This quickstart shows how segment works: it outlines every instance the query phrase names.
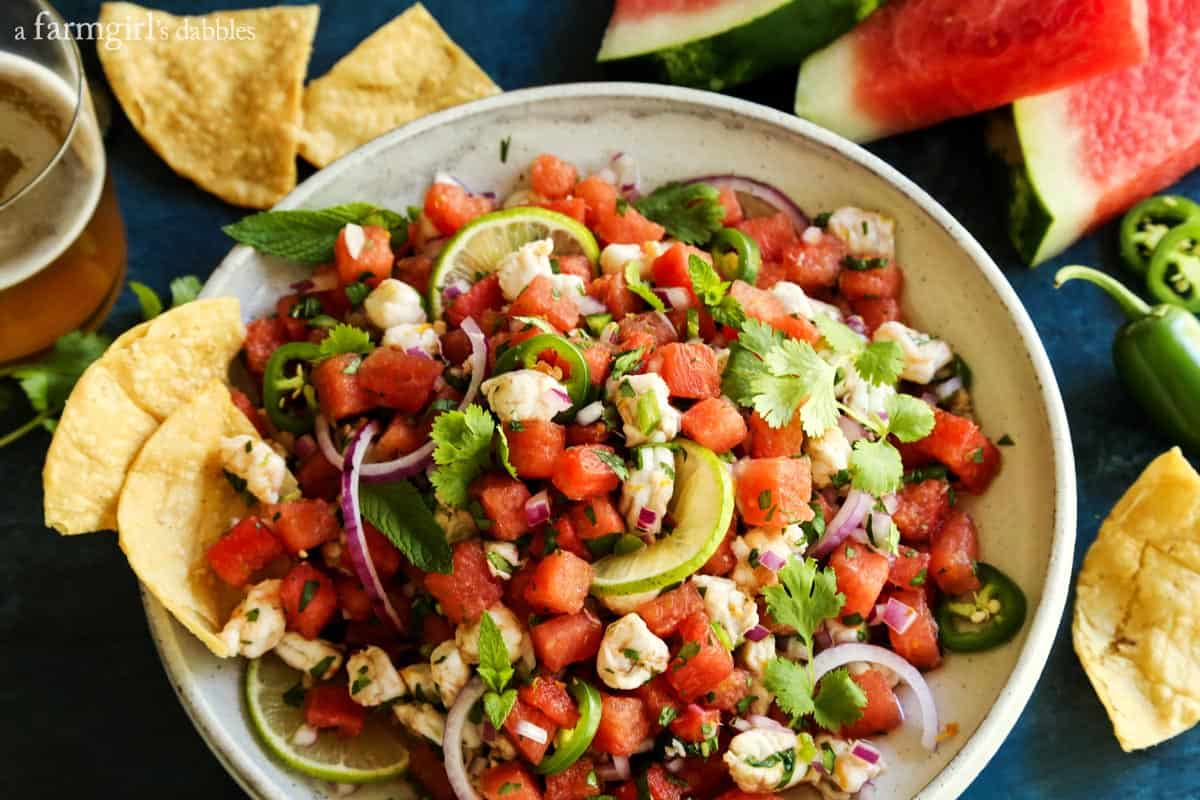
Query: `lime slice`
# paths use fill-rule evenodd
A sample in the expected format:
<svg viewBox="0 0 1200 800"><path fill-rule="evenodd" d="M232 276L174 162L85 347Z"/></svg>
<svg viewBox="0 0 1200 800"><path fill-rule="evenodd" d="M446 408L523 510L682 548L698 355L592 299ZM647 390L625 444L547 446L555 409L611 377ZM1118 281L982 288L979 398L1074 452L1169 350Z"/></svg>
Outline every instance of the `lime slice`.
<svg viewBox="0 0 1200 800"><path fill-rule="evenodd" d="M462 228L448 242L435 263L431 276L429 292L430 309L434 318L440 318L443 310L443 294L445 287L457 281L473 284L482 277L495 271L503 258L528 243L548 238L553 239L555 255L585 255L594 265L599 257L599 247L593 235L586 227L569 216L542 208L519 207L490 213L477 218Z"/></svg>
<svg viewBox="0 0 1200 800"><path fill-rule="evenodd" d="M285 700L285 694L295 702L299 697L300 674L272 655L249 661L245 674L245 695L253 728L265 747L288 766L309 776L337 783L365 783L381 781L400 776L407 769L408 753L400 738L397 726L387 717L371 713L361 734L351 739L345 739L332 732L320 733L313 745L301 746L292 743L292 736L304 722L302 708Z"/></svg>
<svg viewBox="0 0 1200 800"><path fill-rule="evenodd" d="M674 531L647 547L624 554L610 555L593 564L594 574L591 591L600 595L627 595L656 590L680 581L700 569L718 548L731 522L734 506L733 480L727 466L711 450L681 438L675 457L676 485L669 511L676 521Z"/></svg>

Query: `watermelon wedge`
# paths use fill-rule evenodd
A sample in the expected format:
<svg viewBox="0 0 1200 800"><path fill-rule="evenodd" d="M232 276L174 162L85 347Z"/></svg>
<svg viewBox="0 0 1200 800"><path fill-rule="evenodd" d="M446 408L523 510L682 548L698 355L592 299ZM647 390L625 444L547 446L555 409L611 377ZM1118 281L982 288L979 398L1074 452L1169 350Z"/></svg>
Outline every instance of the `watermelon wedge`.
<svg viewBox="0 0 1200 800"><path fill-rule="evenodd" d="M1013 193L1010 208L1010 233L1023 258L1033 266L1059 253L1081 236L1139 200L1169 185L1200 163L1200 3L1195 0L1148 0L1150 57L1142 64L1048 94L1021 100L1011 107L1021 164L1012 169Z"/></svg>
<svg viewBox="0 0 1200 800"><path fill-rule="evenodd" d="M625 76L718 91L781 67L792 67L809 54L838 37L879 6L879 0L617 0L597 59Z"/></svg>
<svg viewBox="0 0 1200 800"><path fill-rule="evenodd" d="M795 113L856 141L869 141L897 132L920 128L951 118L1002 106L1019 98L1050 91L1140 62L1146 54L1145 0L892 0L850 33L807 59L800 68L795 105Z"/></svg>

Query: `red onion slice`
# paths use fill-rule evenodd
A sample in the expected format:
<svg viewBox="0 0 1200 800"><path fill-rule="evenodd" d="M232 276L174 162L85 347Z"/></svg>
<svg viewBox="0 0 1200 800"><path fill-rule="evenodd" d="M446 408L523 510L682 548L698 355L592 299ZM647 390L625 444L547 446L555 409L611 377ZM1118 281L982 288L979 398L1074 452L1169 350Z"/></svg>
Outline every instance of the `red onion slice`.
<svg viewBox="0 0 1200 800"><path fill-rule="evenodd" d="M536 527L548 521L551 514L551 508L549 496L547 490L543 490L529 498L524 505L527 524L531 527Z"/></svg>
<svg viewBox="0 0 1200 800"><path fill-rule="evenodd" d="M718 188L729 188L755 197L786 214L792 222L798 234L804 231L809 225L809 219L795 202L781 190L767 183L744 176L728 174L704 176L685 181L685 183L707 183Z"/></svg>
<svg viewBox="0 0 1200 800"><path fill-rule="evenodd" d="M575 418L576 424L587 426L599 421L603 415L603 403L600 401L595 401L580 409Z"/></svg>
<svg viewBox="0 0 1200 800"><path fill-rule="evenodd" d="M888 515L894 515L899 507L900 501L898 495L894 493L885 495L881 498L881 502Z"/></svg>
<svg viewBox="0 0 1200 800"><path fill-rule="evenodd" d="M667 308L676 309L685 309L691 307L691 299L687 290L680 287L658 287L653 290L654 294L662 300Z"/></svg>
<svg viewBox="0 0 1200 800"><path fill-rule="evenodd" d="M786 563L784 558L777 553L771 550L765 550L759 555L758 560L759 564L774 572L778 572Z"/></svg>
<svg viewBox="0 0 1200 800"><path fill-rule="evenodd" d="M931 691L919 671L903 658L895 653L882 647L861 643L849 643L833 647L817 655L812 663L815 679L819 681L821 677L834 669L855 662L866 662L884 666L896 673L914 692L920 709L922 720L922 745L929 751L936 750L939 727L937 711Z"/></svg>
<svg viewBox="0 0 1200 800"><path fill-rule="evenodd" d="M355 572L371 599L378 616L390 623L398 631L404 631L403 622L392 605L370 556L365 537L358 494L360 471L367 449L378 431L378 425L372 420L356 433L346 452L341 481L341 506L346 534L346 544Z"/></svg>
<svg viewBox="0 0 1200 800"><path fill-rule="evenodd" d="M882 754L872 744L864 740L858 740L854 744L851 750L851 754L869 764L876 764L879 760Z"/></svg>
<svg viewBox="0 0 1200 800"><path fill-rule="evenodd" d="M940 402L948 399L957 392L964 388L963 378L955 376L933 387L933 392Z"/></svg>
<svg viewBox="0 0 1200 800"><path fill-rule="evenodd" d="M304 460L308 458L316 452L318 447L313 435L305 434L298 437L295 442L294 451L297 458Z"/></svg>
<svg viewBox="0 0 1200 800"><path fill-rule="evenodd" d="M873 504L873 498L864 492L855 489L850 492L841 508L828 525L824 535L810 550L808 555L819 558L829 554L857 528L862 524Z"/></svg>
<svg viewBox="0 0 1200 800"><path fill-rule="evenodd" d="M752 642L756 642L761 641L771 635L768 629L761 625L756 625L744 633L746 639Z"/></svg>
<svg viewBox="0 0 1200 800"><path fill-rule="evenodd" d="M753 728L775 730L790 730L773 718L763 715L750 715L747 719Z"/></svg>
<svg viewBox="0 0 1200 800"><path fill-rule="evenodd" d="M515 726L515 731L518 736L529 739L539 744L546 744L549 740L549 734L545 729L526 720L519 720Z"/></svg>
<svg viewBox="0 0 1200 800"><path fill-rule="evenodd" d="M625 756L613 756L612 760L614 769L617 775L619 780L625 781L630 780L632 776L629 758Z"/></svg>
<svg viewBox="0 0 1200 800"><path fill-rule="evenodd" d="M867 325L861 316L852 314L845 318L845 324L855 332L864 336L868 335Z"/></svg>
<svg viewBox="0 0 1200 800"><path fill-rule="evenodd" d="M317 414L314 426L319 449L329 463L341 471L344 457L333 444L329 422L323 415Z"/></svg>
<svg viewBox="0 0 1200 800"><path fill-rule="evenodd" d="M686 760L682 758L674 758L664 763L664 767L670 774L678 774L682 772L686 766Z"/></svg>
<svg viewBox="0 0 1200 800"><path fill-rule="evenodd" d="M458 800L482 800L474 788L466 771L462 748L463 732L471 709L485 692L485 688L479 677L474 677L459 694L447 715L442 742L444 765L449 782Z"/></svg>
<svg viewBox="0 0 1200 800"><path fill-rule="evenodd" d="M838 426L846 438L848 442L852 444L857 441L866 438L867 434L866 430L861 424L847 416L839 416L838 422Z"/></svg>
<svg viewBox="0 0 1200 800"><path fill-rule="evenodd" d="M881 616L883 622L890 628L898 634L904 634L918 618L918 611L893 597L888 599Z"/></svg>
<svg viewBox="0 0 1200 800"><path fill-rule="evenodd" d="M302 294L313 294L338 289L339 281L338 273L334 270L315 273L310 279L300 281L291 285L292 289Z"/></svg>

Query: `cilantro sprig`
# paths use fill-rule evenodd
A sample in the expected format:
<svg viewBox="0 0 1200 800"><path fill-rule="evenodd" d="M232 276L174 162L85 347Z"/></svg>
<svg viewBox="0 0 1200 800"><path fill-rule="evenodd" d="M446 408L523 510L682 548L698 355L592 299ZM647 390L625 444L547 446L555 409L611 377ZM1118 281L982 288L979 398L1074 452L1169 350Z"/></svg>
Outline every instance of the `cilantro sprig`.
<svg viewBox="0 0 1200 800"><path fill-rule="evenodd" d="M779 572L779 584L763 590L770 614L776 622L793 627L807 654L805 665L778 656L767 663L764 681L766 688L773 693L780 708L791 716L792 726L799 726L810 716L817 725L833 732L859 719L866 704L865 692L852 680L846 668L834 670L822 677L818 687L812 666L814 634L823 622L838 615L845 599L837 590L836 576L832 568L819 569L816 560L793 557Z"/></svg>
<svg viewBox="0 0 1200 800"><path fill-rule="evenodd" d="M624 274L627 288L644 301L653 309L659 311L665 311L665 302L656 295L650 285L642 280L640 272L640 261L635 260L629 262L625 265Z"/></svg>
<svg viewBox="0 0 1200 800"><path fill-rule="evenodd" d="M339 323L330 329L328 334L320 343L318 357L314 360L322 361L340 354L348 354L366 355L372 352L375 347L367 331L344 323Z"/></svg>
<svg viewBox="0 0 1200 800"><path fill-rule="evenodd" d="M478 645L480 660L477 672L487 688L483 697L484 711L495 729L500 730L516 702L517 691L507 686L515 675L502 634L491 615L485 611L480 619Z"/></svg>
<svg viewBox="0 0 1200 800"><path fill-rule="evenodd" d="M645 217L663 226L672 237L688 244L699 245L707 243L715 232L721 228L725 215L725 210L719 199L719 191L710 184L702 183L681 184L669 182L634 203L634 207Z"/></svg>
<svg viewBox="0 0 1200 800"><path fill-rule="evenodd" d="M88 366L102 355L110 343L109 339L99 334L76 331L59 338L49 353L37 361L0 368L0 387L8 385L5 379L12 378L24 394L36 416L0 438L0 448L8 445L40 427L50 432L54 432L57 417L61 412L75 384Z"/></svg>
<svg viewBox="0 0 1200 800"><path fill-rule="evenodd" d="M814 322L824 340L836 353L852 357L855 369L863 379L874 385L893 385L898 381L904 366L903 352L899 345L890 341L870 342L842 323L825 314L817 314Z"/></svg>
<svg viewBox="0 0 1200 800"><path fill-rule="evenodd" d="M468 503L468 486L490 463L493 436L496 430L495 419L478 404L472 404L460 411L450 411L439 415L434 421L431 435L435 445L433 456L435 465L430 477L436 491L437 499L446 506L461 507Z"/></svg>
<svg viewBox="0 0 1200 800"><path fill-rule="evenodd" d="M860 440L855 443L850 457L849 470L853 487L878 497L898 490L903 480L903 466L900 454L887 438L893 437L902 442L909 443L923 438L932 432L935 422L933 411L924 401L908 395L898 394L889 397L886 406L886 418L874 415L866 418L843 405L843 410L878 436L877 441Z"/></svg>
<svg viewBox="0 0 1200 800"><path fill-rule="evenodd" d="M739 302L729 292L731 282L723 281L712 265L692 253L688 260L688 269L694 291L716 322L740 330L747 319Z"/></svg>

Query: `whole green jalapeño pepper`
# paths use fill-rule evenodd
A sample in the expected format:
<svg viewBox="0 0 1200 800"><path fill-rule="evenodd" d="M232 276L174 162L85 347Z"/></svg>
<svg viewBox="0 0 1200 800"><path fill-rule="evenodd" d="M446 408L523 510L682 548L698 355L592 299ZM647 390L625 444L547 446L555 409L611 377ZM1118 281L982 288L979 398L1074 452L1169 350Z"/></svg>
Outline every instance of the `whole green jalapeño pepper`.
<svg viewBox="0 0 1200 800"><path fill-rule="evenodd" d="M1122 257L1129 268L1138 274L1145 275L1149 270L1152 256L1161 240L1175 227L1191 220L1200 219L1200 205L1185 197L1170 195L1150 197L1135 205L1123 218L1120 229L1120 249Z"/></svg>
<svg viewBox="0 0 1200 800"><path fill-rule="evenodd" d="M993 648L1010 641L1023 626L1027 611L1026 597L1017 584L996 568L982 562L977 564L976 574L982 585L980 589L967 595L943 599L937 610L939 636L944 647L952 652L976 652Z"/></svg>
<svg viewBox="0 0 1200 800"><path fill-rule="evenodd" d="M265 409L272 423L278 428L298 435L313 430L316 403L315 392L304 376L304 366L296 362L310 362L320 355L319 345L306 342L294 342L278 347L272 354L264 371L262 393ZM291 408L299 406L299 410L290 410L284 406L289 401L302 401L302 404L290 403ZM295 373L288 377L287 368L295 363Z"/></svg>
<svg viewBox="0 0 1200 800"><path fill-rule="evenodd" d="M1119 329L1113 344L1113 359L1118 373L1135 399L1166 433L1186 446L1200 451L1200 320L1182 308L1172 305L1150 306L1109 275L1087 267L1071 266L1060 269L1055 278L1056 287L1072 279L1083 279L1100 286L1117 302L1129 321Z"/></svg>
<svg viewBox="0 0 1200 800"><path fill-rule="evenodd" d="M738 230L730 228L722 228L713 236L710 245L715 267L724 279L731 280L740 279L754 286L761 266L761 254L757 243L750 237ZM731 265L736 255L736 268L727 268L727 263Z"/></svg>
<svg viewBox="0 0 1200 800"><path fill-rule="evenodd" d="M551 351L559 365L565 366L567 374L562 379L573 405L567 414L573 414L586 404L591 386L587 362L581 351L566 338L557 334L543 333L534 336L506 350L496 361L493 371L493 376L519 368L532 368L546 351Z"/></svg>
<svg viewBox="0 0 1200 800"><path fill-rule="evenodd" d="M1193 313L1200 312L1200 218L1176 226L1163 236L1156 247L1150 260L1147 281L1148 290L1155 298L1163 302L1179 306Z"/></svg>

